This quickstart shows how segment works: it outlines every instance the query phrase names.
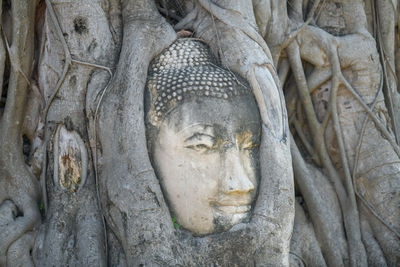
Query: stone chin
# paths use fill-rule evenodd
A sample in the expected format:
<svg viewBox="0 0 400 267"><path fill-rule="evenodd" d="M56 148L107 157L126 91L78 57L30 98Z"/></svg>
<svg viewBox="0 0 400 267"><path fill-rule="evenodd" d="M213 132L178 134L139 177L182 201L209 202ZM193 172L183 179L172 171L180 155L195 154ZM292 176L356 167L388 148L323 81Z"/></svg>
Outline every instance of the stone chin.
<svg viewBox="0 0 400 267"><path fill-rule="evenodd" d="M251 214L251 205L246 206L237 206L223 207L221 210L221 207L216 207L214 222L215 227L213 231L214 233L226 231L235 225L241 223L249 221Z"/></svg>

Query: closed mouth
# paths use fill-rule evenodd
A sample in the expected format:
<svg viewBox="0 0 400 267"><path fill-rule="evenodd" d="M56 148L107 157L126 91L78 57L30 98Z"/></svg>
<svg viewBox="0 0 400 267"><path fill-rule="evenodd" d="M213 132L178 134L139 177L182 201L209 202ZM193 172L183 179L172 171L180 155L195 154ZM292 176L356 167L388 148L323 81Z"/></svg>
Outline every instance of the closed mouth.
<svg viewBox="0 0 400 267"><path fill-rule="evenodd" d="M214 208L223 213L234 214L240 214L249 212L251 208L251 205L243 205L239 206L233 205L218 205L214 206Z"/></svg>

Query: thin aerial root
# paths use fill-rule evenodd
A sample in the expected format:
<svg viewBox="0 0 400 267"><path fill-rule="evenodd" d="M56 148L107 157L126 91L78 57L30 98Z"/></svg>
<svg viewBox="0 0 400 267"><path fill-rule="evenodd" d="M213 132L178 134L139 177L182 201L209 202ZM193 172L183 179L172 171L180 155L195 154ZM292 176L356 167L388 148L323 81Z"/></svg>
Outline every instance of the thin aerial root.
<svg viewBox="0 0 400 267"><path fill-rule="evenodd" d="M361 149L362 142L365 134L366 127L368 120L368 114L367 114L364 120L360 134L358 141L357 148L356 147L355 161L353 169L353 177L355 177L357 172L359 157L359 156ZM380 86L371 105L370 109L373 110L375 107L379 95L382 91L383 87L383 78L381 74L381 77ZM353 185L354 183L354 178L353 180Z"/></svg>
<svg viewBox="0 0 400 267"><path fill-rule="evenodd" d="M352 196L349 198L352 199L353 205L356 206L355 199L353 191L352 180L350 172L349 164L347 159L342 131L341 126L339 120L337 108L337 95L340 83L340 78L341 72L339 60L336 49L331 48L329 51L329 57L331 62L332 70L332 83L330 99L329 103L333 125L335 132L339 149L341 159L346 181L345 185L346 187L348 196Z"/></svg>
<svg viewBox="0 0 400 267"><path fill-rule="evenodd" d="M399 232L395 229L393 225L392 225L388 222L382 217L381 217L372 205L357 191L355 191L356 196L357 196L368 209L378 220L399 238L400 238L400 232Z"/></svg>
<svg viewBox="0 0 400 267"><path fill-rule="evenodd" d="M319 127L319 123L314 109L312 103L311 96L310 98L308 87L306 81L305 74L302 66L298 44L294 42L292 42L287 49L290 65L295 78L298 89L299 96L306 114L306 117L310 127L311 131L316 132Z"/></svg>
<svg viewBox="0 0 400 267"><path fill-rule="evenodd" d="M219 20L230 27L235 28L240 30L259 45L270 60L272 60L272 56L270 51L267 45L264 40L254 27L252 27L246 19L239 13L232 10L225 9L220 7L209 0L198 0L199 4L207 11L213 16L215 16Z"/></svg>
<svg viewBox="0 0 400 267"><path fill-rule="evenodd" d="M96 68L100 69L105 70L112 76L112 74L111 67L108 67L103 65L92 63L86 62L71 58L71 62L74 63L82 65Z"/></svg>
<svg viewBox="0 0 400 267"><path fill-rule="evenodd" d="M332 74L332 86L330 100L330 109L328 110L332 118L339 145L342 162L345 172L345 184L342 183L341 179L334 166L327 150L325 140L325 128L319 123L314 110L301 59L298 44L294 41L286 49L298 89L299 94L303 107L306 112L306 116L310 130L314 135L314 146L321 160L322 165L326 168L329 177L333 183L342 209L345 225L345 229L349 239L350 251L350 259L355 264L363 262L364 249L360 244L361 240L360 228L356 202L351 177L348 166L348 162L345 154L343 138L341 135L337 111L337 106L336 95L339 85L341 74L340 65L337 53L337 43L333 41L330 44L322 43L324 49L328 54L328 58L331 62ZM327 123L328 115L324 118L324 123ZM347 206L350 200L351 206Z"/></svg>
<svg viewBox="0 0 400 267"><path fill-rule="evenodd" d="M300 28L292 32L288 37L282 44L282 46L281 50L282 50L286 49L289 44L305 29L307 25L309 25L312 21L313 18L311 17L309 18L308 18L306 22L300 26Z"/></svg>
<svg viewBox="0 0 400 267"><path fill-rule="evenodd" d="M30 81L26 75L21 69L20 67L19 60L15 58L13 54L11 52L9 44L4 31L3 27L1 27L1 29L3 37L5 44L6 49L9 56L10 62L12 66L13 67L21 74L27 83L30 88L31 86L31 85Z"/></svg>
<svg viewBox="0 0 400 267"><path fill-rule="evenodd" d="M47 116L51 105L59 91L66 77L70 67L72 63L93 67L105 70L109 73L110 77L112 77L112 72L110 67L105 66L98 64L81 61L73 58L72 57L65 39L56 14L50 0L45 0L51 19L56 29L55 29L58 37L62 44L64 52L65 60L62 73L56 84L55 88L46 105L43 114L44 128L46 127L47 121ZM41 185L42 195L45 211L47 210L48 202L47 198L46 181L47 157L47 153L45 153L43 160L42 171L40 179ZM48 143L49 137L46 132L44 140L44 145L46 148ZM98 107L95 111L97 112Z"/></svg>
<svg viewBox="0 0 400 267"><path fill-rule="evenodd" d="M370 118L368 114L367 114L364 120L362 128L360 134L356 150L354 165L353 172L353 187L356 195L374 216L384 225L399 238L400 238L400 233L388 222L381 216L378 213L375 209L358 191L355 182L355 178L358 174L358 166L359 158L361 150L362 142L365 135L365 134L367 123L369 119ZM378 96L379 94L382 90L383 85L382 80L382 76L381 78L381 82L380 87L376 95L372 104L371 105L370 109L373 110L377 102ZM394 163L400 163L400 161L396 162L391 162Z"/></svg>
<svg viewBox="0 0 400 267"><path fill-rule="evenodd" d="M328 50L327 50L332 69L332 84L329 104L331 107L331 111L332 121L335 132L341 160L342 166L344 173L344 185L346 189L349 202L349 207L344 209L344 210L348 211L343 213L346 218L345 220L346 230L348 236L350 252L350 261L354 264L360 264L367 261L364 259L365 253L365 249L361 242L361 231L357 206L353 184L353 180L350 171L349 163L347 157L344 142L343 134L339 120L337 108L337 94L341 80L342 74L337 50L337 46L330 46Z"/></svg>
<svg viewBox="0 0 400 267"><path fill-rule="evenodd" d="M106 86L103 90L98 92L95 99L99 96L100 92L101 92L100 98L96 107L93 120L94 120L93 133L93 137L88 140L92 149L95 174L96 197L102 217L102 224L104 233L105 247L105 257L108 258L108 238L107 233L106 218L102 203L101 203L99 187L98 167L97 146L97 130L98 112L101 105L104 97L113 80L113 73L109 72L110 76L109 80ZM116 231L113 232L116 233Z"/></svg>
<svg viewBox="0 0 400 267"><path fill-rule="evenodd" d="M73 58L72 57L65 39L55 12L50 0L45 0L53 23L55 25L57 34L63 46L65 57L65 61L63 71L57 83L55 90L46 106L43 119L46 126L47 120L47 116L50 106L58 92L66 76L70 66L73 63L106 70L110 77L108 84L105 88L97 94L96 99L101 92L101 96L96 108L94 118L94 160L95 176L96 194L97 200L102 216L102 222L104 231L105 251L106 258L108 258L107 233L105 218L100 198L98 179L97 152L96 128L97 114L103 99L103 98L113 79L113 74L110 67L105 66L98 64L81 61ZM46 212L47 210L48 202L47 198L46 181L47 155L45 152L43 163L41 178L40 178L42 190L42 196ZM44 144L46 148L49 137L46 135ZM87 162L88 158L86 158Z"/></svg>
<svg viewBox="0 0 400 267"><path fill-rule="evenodd" d="M304 109L309 128L314 135L314 148L319 158L321 165L325 167L328 173L328 177L333 184L338 195L339 201L342 208L347 204L347 194L340 178L335 168L334 167L327 150L324 138L324 132L317 118L309 92L309 89L307 85L305 75L300 56L299 48L297 42L292 42L286 50L287 52L290 64L298 89L299 96Z"/></svg>
<svg viewBox="0 0 400 267"><path fill-rule="evenodd" d="M49 100L44 110L44 122L46 125L46 120L49 109L54 99L62 85L65 79L72 60L70 52L62 31L58 20L50 0L45 0L47 8L49 11L50 16L53 23L56 29L55 29L58 36L62 44L64 52L65 60L63 70L61 75Z"/></svg>
<svg viewBox="0 0 400 267"><path fill-rule="evenodd" d="M305 147L307 151L311 156L311 157L316 159L317 158L315 154L314 150L311 145L308 141L303 130L300 125L298 120L296 119L294 119L293 122L293 124L295 128L296 132L300 138L300 139Z"/></svg>
<svg viewBox="0 0 400 267"><path fill-rule="evenodd" d="M385 127L375 115L373 112L363 100L355 91L352 87L342 75L341 79L345 86L348 90L360 103L366 111L376 125L385 137L387 140L392 146L398 156L400 157L400 149L395 140L394 141L391 135Z"/></svg>

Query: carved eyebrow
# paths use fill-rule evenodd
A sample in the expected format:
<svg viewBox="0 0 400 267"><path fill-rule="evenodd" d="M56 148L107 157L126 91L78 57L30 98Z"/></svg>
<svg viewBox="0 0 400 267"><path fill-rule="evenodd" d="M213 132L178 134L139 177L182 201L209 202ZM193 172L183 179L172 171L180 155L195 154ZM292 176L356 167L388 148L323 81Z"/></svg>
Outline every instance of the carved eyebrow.
<svg viewBox="0 0 400 267"><path fill-rule="evenodd" d="M191 125L179 131L178 134L182 134L185 139L185 141L190 138L194 135L194 133L205 135L207 135L213 138L214 138L214 128L212 125L198 124L193 124L195 125Z"/></svg>

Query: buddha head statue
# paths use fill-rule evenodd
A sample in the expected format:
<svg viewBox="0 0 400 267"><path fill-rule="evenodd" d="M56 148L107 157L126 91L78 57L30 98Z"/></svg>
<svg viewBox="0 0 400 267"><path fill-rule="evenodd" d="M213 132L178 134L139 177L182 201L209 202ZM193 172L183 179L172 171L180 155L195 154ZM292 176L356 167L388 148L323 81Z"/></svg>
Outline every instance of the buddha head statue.
<svg viewBox="0 0 400 267"><path fill-rule="evenodd" d="M259 180L259 148L261 127L259 111L253 95L246 82L231 72L221 67L206 45L199 40L191 39L179 39L154 59L150 65L145 97L146 133L150 157L172 215L179 225L197 235L203 235L226 231L236 224L247 221L250 217L257 191Z"/></svg>

